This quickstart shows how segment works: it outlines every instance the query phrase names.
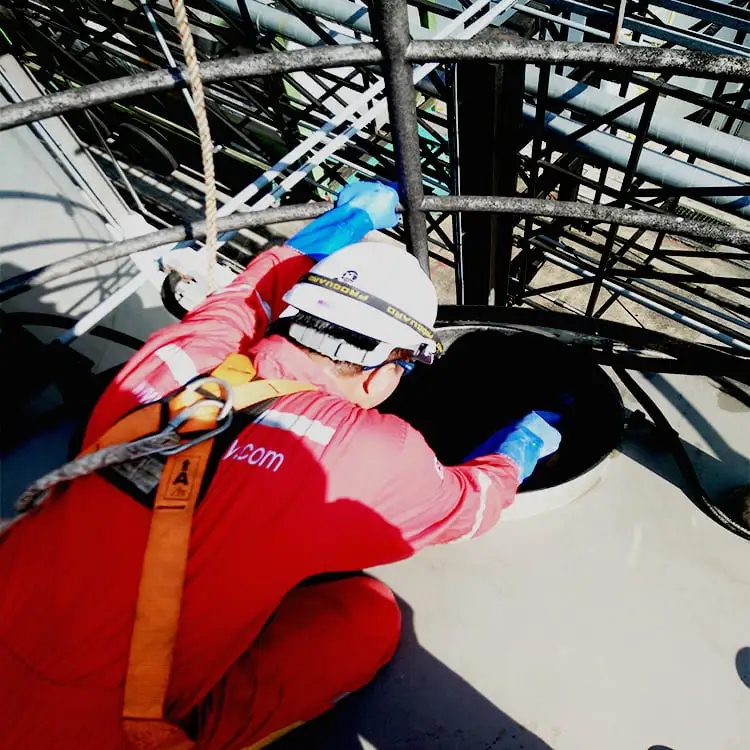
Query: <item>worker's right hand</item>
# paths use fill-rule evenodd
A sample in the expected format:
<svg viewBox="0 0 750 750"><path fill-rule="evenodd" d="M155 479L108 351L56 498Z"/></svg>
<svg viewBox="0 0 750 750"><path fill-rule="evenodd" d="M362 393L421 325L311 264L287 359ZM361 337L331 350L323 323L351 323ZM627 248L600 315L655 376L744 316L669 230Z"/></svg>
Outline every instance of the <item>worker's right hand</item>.
<svg viewBox="0 0 750 750"><path fill-rule="evenodd" d="M522 482L532 474L539 460L555 452L561 443L561 433L551 425L560 421L560 416L550 412L532 412L521 419L515 421L498 431L468 456L466 460L493 453L507 456L520 468L519 478Z"/></svg>
<svg viewBox="0 0 750 750"><path fill-rule="evenodd" d="M337 207L347 206L365 211L369 217L374 229L385 229L395 227L399 220L396 210L399 199L398 193L394 187L376 182L361 181L348 184L338 193L337 202Z"/></svg>

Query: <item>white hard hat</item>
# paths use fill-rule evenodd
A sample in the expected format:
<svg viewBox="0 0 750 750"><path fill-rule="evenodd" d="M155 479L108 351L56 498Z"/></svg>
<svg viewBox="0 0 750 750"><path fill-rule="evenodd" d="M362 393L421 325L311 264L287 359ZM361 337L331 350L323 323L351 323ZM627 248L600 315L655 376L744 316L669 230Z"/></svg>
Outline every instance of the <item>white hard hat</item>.
<svg viewBox="0 0 750 750"><path fill-rule="evenodd" d="M367 336L381 343L370 353L341 342L332 350L331 338L308 329L302 341L290 327L290 334L301 343L332 358L368 366L382 364L393 349L401 348L413 351L416 359L429 362L443 349L433 329L437 314L437 296L434 286L415 258L400 248L385 243L361 242L343 248L320 262L284 295L284 300L291 306L281 314L283 318L302 311L351 331Z"/></svg>

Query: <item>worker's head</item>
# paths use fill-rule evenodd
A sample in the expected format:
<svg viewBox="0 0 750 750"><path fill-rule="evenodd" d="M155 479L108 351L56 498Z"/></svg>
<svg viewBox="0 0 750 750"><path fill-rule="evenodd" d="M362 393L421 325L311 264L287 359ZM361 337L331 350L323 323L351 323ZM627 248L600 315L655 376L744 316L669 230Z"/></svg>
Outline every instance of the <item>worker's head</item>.
<svg viewBox="0 0 750 750"><path fill-rule="evenodd" d="M437 312L437 297L433 285L414 257L399 248L384 243L363 242L345 247L319 263L284 296L290 307L281 315L288 323L287 337L319 360L336 380L342 392L353 402L365 408L375 407L391 395L404 373L411 370L415 361L429 362L443 350L433 330Z"/></svg>

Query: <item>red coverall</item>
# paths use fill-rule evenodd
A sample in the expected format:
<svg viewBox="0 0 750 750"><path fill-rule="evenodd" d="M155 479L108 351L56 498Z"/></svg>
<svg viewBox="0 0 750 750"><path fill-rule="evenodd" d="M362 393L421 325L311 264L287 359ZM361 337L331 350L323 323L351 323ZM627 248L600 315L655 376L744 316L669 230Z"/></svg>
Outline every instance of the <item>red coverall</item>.
<svg viewBox="0 0 750 750"><path fill-rule="evenodd" d="M457 467L442 467L419 433L398 418L359 408L338 394L333 380L301 350L277 335L264 338L268 323L285 307L281 296L313 263L290 247L264 252L222 292L214 295L176 324L156 333L126 365L98 403L88 426L86 445L136 405L165 395L198 373L208 372L234 350L251 354L261 377L295 379L315 384L320 390L282 397L261 421L245 428L226 451L194 519L189 562L167 705L170 720L198 722L198 750L241 749L288 725L316 717L346 693L365 685L391 657L399 639L400 613L392 593L383 584L363 576L298 587L308 577L326 572L353 571L406 558L422 547L473 537L490 529L515 495L519 470L509 459L494 454ZM106 750L127 748L120 727L123 685L150 512L97 474L77 480L0 536L0 747L17 750Z"/></svg>

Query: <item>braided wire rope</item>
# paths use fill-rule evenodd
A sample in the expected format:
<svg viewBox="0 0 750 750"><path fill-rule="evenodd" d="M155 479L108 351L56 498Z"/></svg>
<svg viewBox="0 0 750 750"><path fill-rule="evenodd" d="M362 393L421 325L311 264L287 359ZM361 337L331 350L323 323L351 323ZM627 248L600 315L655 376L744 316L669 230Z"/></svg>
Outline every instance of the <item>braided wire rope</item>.
<svg viewBox="0 0 750 750"><path fill-rule="evenodd" d="M89 475L109 466L137 460L146 456L172 448L180 443L180 435L173 433L161 433L139 440L107 447L74 459L48 473L30 485L19 498L16 504L16 510L20 513L26 512L42 503L49 494L50 490L60 484L69 482L77 478Z"/></svg>

